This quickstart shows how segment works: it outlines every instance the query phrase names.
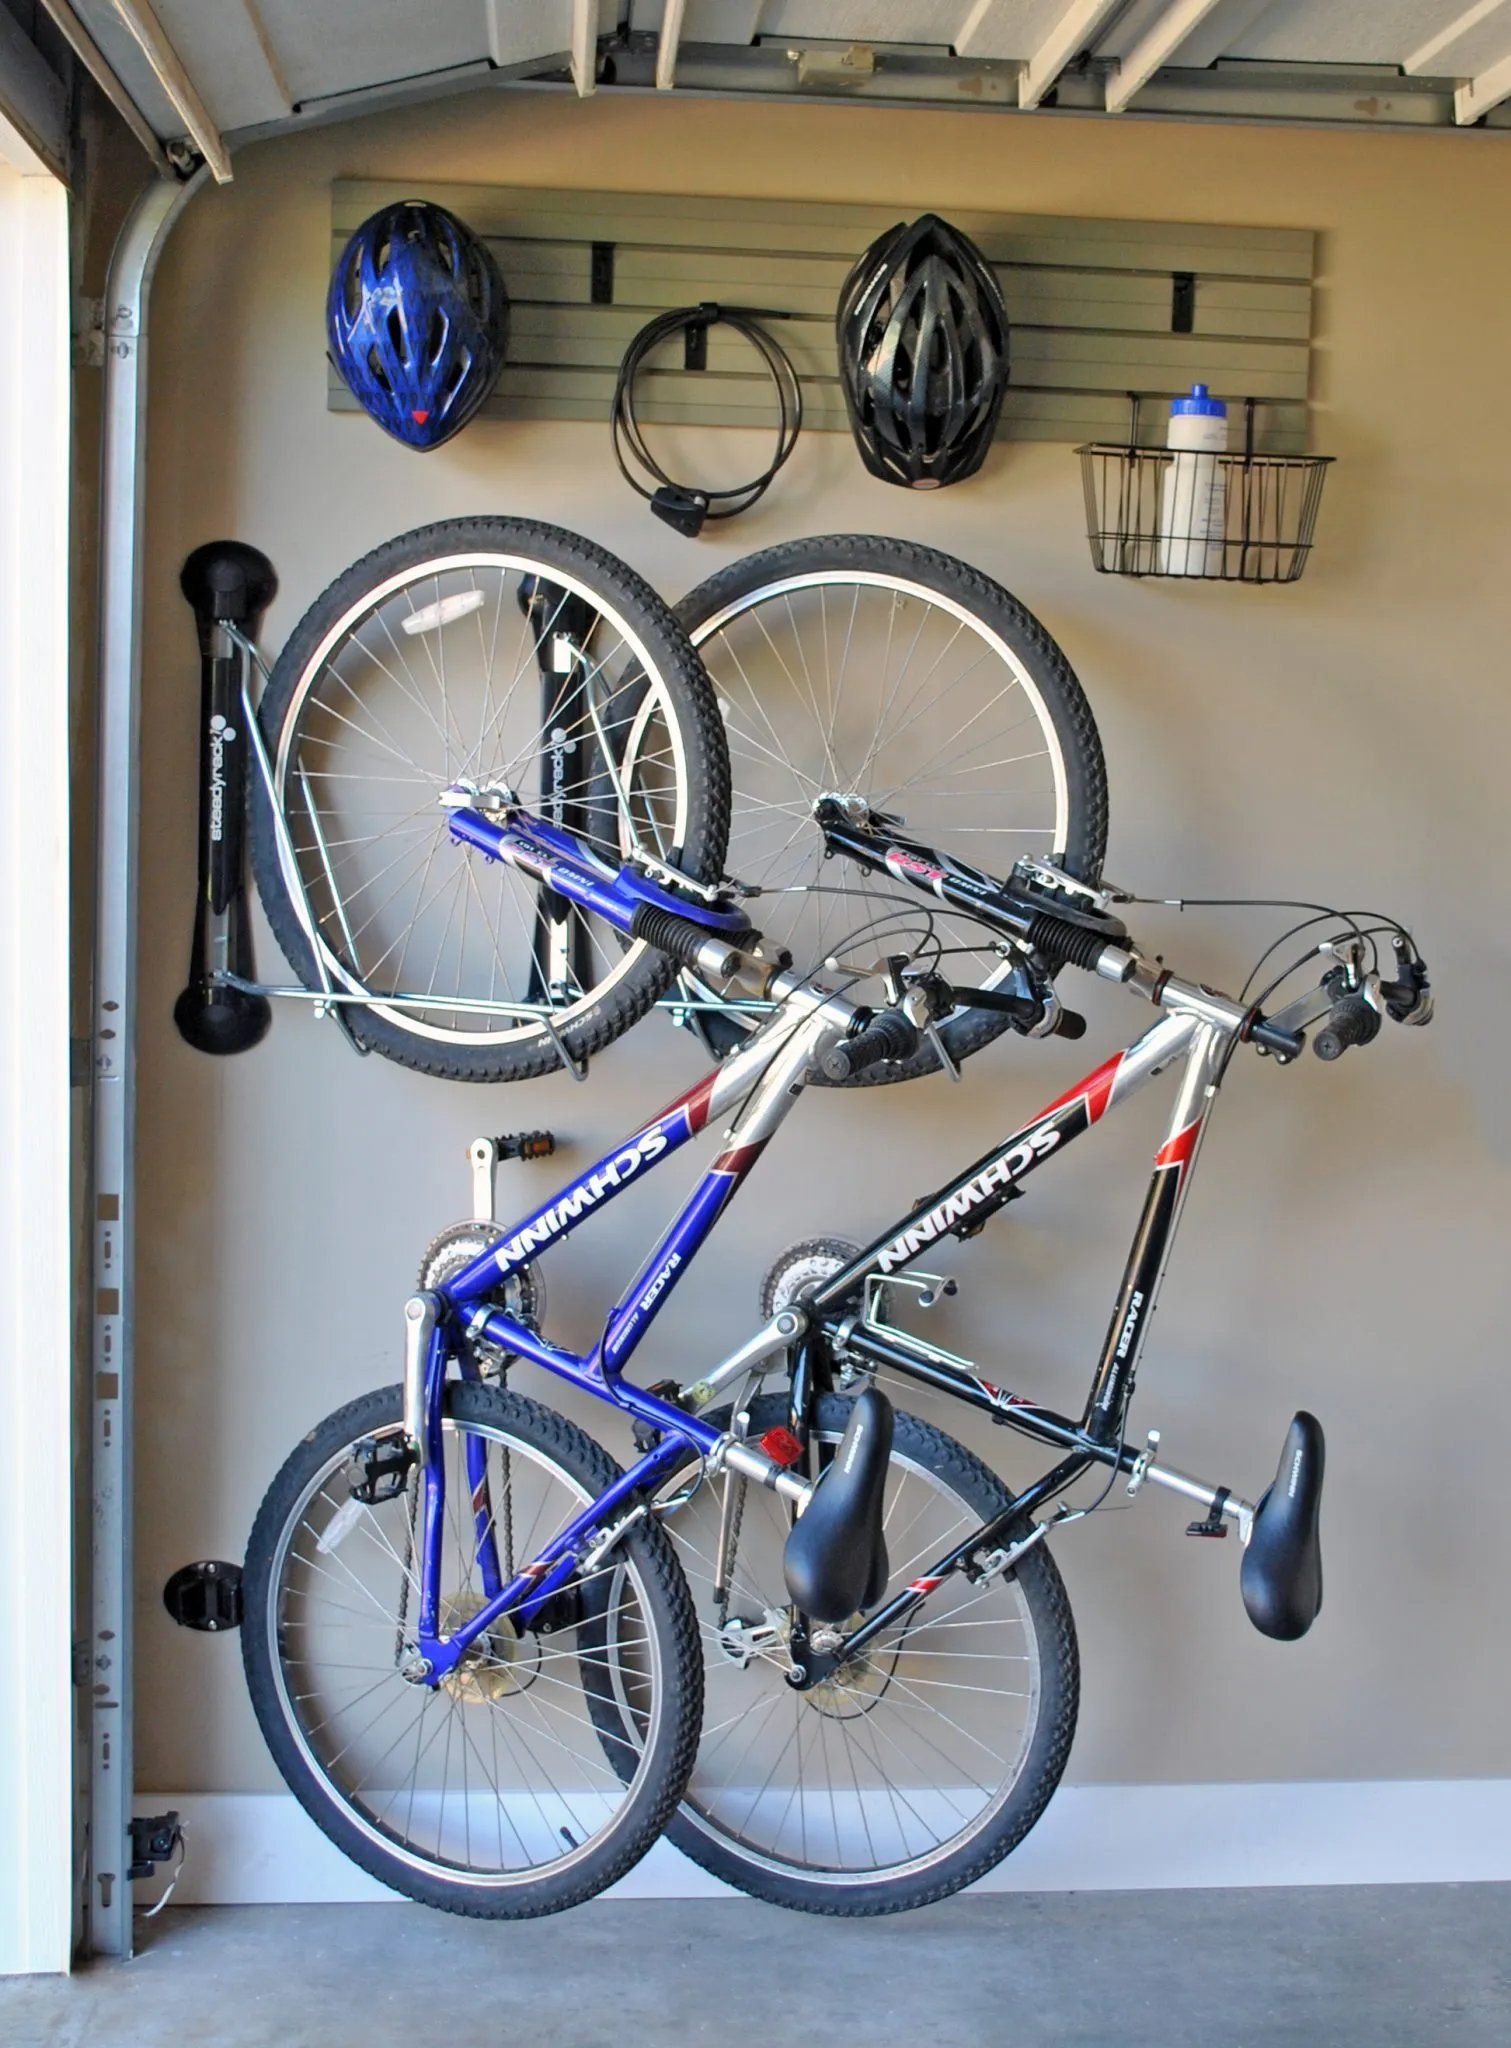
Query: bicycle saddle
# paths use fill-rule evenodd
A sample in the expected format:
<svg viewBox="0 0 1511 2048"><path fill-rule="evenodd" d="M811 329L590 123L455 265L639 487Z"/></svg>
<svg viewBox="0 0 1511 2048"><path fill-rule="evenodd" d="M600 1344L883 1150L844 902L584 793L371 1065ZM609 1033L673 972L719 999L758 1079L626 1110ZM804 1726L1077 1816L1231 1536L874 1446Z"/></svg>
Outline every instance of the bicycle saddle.
<svg viewBox="0 0 1511 2048"><path fill-rule="evenodd" d="M859 1395L834 1458L818 1480L811 1501L790 1532L784 1551L784 1569L788 1593L801 1613L821 1622L838 1623L877 1604L890 1573L883 1527L885 1483L893 1436L893 1410L886 1396L872 1388Z"/></svg>
<svg viewBox="0 0 1511 2048"><path fill-rule="evenodd" d="M1322 1567L1319 1531L1319 1516L1324 1467L1324 1438L1320 1423L1307 1411L1296 1413L1285 1441L1275 1481L1260 1499L1241 1566L1240 1585L1246 1610L1256 1629L1277 1640L1296 1640L1307 1632L1322 1605Z"/></svg>

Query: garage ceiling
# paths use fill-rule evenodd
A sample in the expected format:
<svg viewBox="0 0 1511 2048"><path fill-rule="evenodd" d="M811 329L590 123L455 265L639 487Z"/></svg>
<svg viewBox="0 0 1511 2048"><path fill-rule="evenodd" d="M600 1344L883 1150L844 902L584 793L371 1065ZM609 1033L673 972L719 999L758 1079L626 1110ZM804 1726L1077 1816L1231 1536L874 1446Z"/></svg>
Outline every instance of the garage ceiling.
<svg viewBox="0 0 1511 2048"><path fill-rule="evenodd" d="M422 0L57 0L41 2L90 69L168 145L187 137L220 176L229 176L228 144L257 135L492 82L520 87L855 99L976 109L1500 128L1511 124L1511 0Z"/></svg>

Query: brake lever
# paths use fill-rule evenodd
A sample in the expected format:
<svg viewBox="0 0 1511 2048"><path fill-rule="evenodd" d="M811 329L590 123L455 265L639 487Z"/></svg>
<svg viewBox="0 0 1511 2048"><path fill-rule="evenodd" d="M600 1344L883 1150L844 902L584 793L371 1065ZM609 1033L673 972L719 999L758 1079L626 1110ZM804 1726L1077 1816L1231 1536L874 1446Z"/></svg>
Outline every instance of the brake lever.
<svg viewBox="0 0 1511 2048"><path fill-rule="evenodd" d="M1379 983L1379 994L1392 1021L1423 1027L1432 1020L1435 1008L1425 961L1397 937L1394 944L1400 979Z"/></svg>

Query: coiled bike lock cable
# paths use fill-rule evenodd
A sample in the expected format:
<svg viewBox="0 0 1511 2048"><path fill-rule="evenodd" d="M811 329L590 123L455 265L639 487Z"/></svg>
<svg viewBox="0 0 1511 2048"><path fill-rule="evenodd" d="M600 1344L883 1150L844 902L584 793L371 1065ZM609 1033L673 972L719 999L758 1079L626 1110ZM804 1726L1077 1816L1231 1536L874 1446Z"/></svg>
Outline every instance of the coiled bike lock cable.
<svg viewBox="0 0 1511 2048"><path fill-rule="evenodd" d="M802 425L802 394L797 372L785 351L759 322L792 317L778 311L705 302L655 316L630 342L618 371L611 415L611 438L616 461L625 481L649 503L653 513L686 537L697 538L706 520L732 518L757 502L791 455ZM714 489L676 482L659 464L649 450L635 410L635 382L648 355L671 338L685 333L685 366L700 370L706 365L706 337L710 327L727 325L741 335L760 356L775 383L779 409L775 454L769 466L756 478L735 486ZM625 449L642 470L657 482L649 489L632 470Z"/></svg>

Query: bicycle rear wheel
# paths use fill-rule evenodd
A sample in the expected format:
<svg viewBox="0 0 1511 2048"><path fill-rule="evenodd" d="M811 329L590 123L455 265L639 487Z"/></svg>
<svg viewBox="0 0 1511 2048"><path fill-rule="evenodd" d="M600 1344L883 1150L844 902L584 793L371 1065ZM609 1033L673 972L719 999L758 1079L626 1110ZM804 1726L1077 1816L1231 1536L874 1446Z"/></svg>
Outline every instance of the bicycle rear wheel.
<svg viewBox="0 0 1511 2048"><path fill-rule="evenodd" d="M414 1638L418 1595L415 1476L388 1499L370 1500L375 1457L402 1440L398 1387L372 1392L336 1412L301 1441L272 1484L256 1520L246 1555L243 1655L253 1707L278 1769L315 1823L354 1863L416 1901L474 1917L527 1918L580 1903L623 1875L656 1839L683 1786L698 1736L701 1674L687 1590L664 1533L652 1523L630 1533L597 1572L566 1591L528 1630L499 1619L448 1677L432 1688L406 1674L405 1644ZM558 1415L503 1389L475 1383L450 1387L445 1432L447 1523L442 1540L442 1624L451 1627L483 1605L467 1452L481 1450L492 1509L490 1526L507 1580L618 1475L606 1452ZM627 1739L612 1759L595 1733L591 1702L601 1688L612 1692Z"/></svg>
<svg viewBox="0 0 1511 2048"><path fill-rule="evenodd" d="M726 1597L714 1586L721 1494L705 1489L665 1519L692 1592L705 1659L705 1711L699 1754L669 1837L705 1869L757 1897L812 1912L862 1916L909 1909L950 1895L993 1869L1029 1832L1057 1786L1073 1740L1079 1698L1074 1624L1060 1574L1041 1544L1010 1575L982 1587L957 1574L896 1628L822 1684L799 1693L788 1685L787 1600L781 1567L788 1515L775 1496L747 1487ZM882 1605L952 1545L1011 1503L1003 1483L961 1445L917 1418L898 1410L885 1512L891 1574ZM832 1395L821 1402L816 1438L834 1445L842 1436L851 1403ZM770 1394L751 1406L752 1436L786 1420L786 1398Z"/></svg>
<svg viewBox="0 0 1511 2048"><path fill-rule="evenodd" d="M916 925L930 910L949 976L960 986L989 986L1003 965L978 925L887 879L829 862L811 812L819 795L850 797L905 819L908 834L970 865L1004 877L1022 854L1056 858L1084 880L1099 877L1107 836L1107 778L1092 711L1062 651L1031 613L996 582L952 557L916 544L873 536L823 536L784 544L738 561L695 589L676 608L712 682L729 741L734 796L729 858L732 873L756 890L752 919L805 968L825 958L844 936L880 914L909 911ZM1007 1028L1002 1014L972 1008L947 1021L941 1034L952 1058L962 1060ZM911 1060L870 1067L852 1086L905 1079L937 1068L927 1047Z"/></svg>
<svg viewBox="0 0 1511 2048"><path fill-rule="evenodd" d="M258 713L271 765L272 799L254 772L250 813L251 862L274 935L306 988L336 990L358 1043L425 1072L472 1081L528 1078L601 1049L645 1013L671 979L667 961L503 864L486 866L450 838L442 793L458 783L493 788L568 827L617 864L638 845L702 882L720 878L728 826L728 754L706 679L684 636L654 592L615 558L576 536L534 522L474 517L405 534L358 562L317 599L286 643Z"/></svg>

